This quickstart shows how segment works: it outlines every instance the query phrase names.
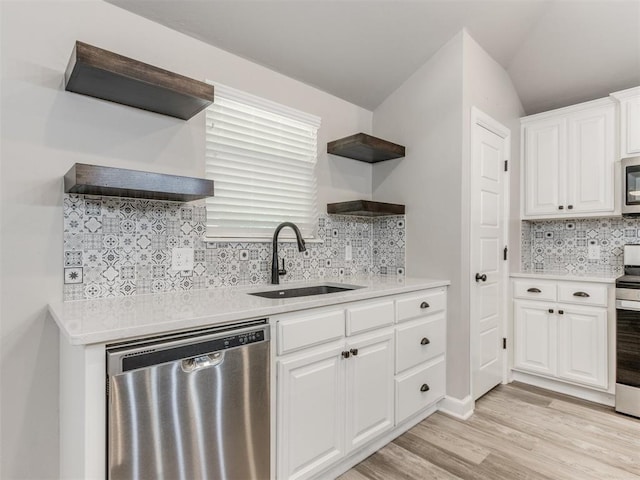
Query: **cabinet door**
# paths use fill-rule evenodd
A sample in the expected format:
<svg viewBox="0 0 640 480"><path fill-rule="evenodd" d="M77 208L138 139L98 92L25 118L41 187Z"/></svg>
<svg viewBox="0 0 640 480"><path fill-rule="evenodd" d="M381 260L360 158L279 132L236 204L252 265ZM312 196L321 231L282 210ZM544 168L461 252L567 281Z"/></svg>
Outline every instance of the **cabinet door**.
<svg viewBox="0 0 640 480"><path fill-rule="evenodd" d="M615 142L614 134L615 118L615 107L612 102L610 105L591 108L575 113L568 117L567 196L565 210L568 213L614 212L614 180Z"/></svg>
<svg viewBox="0 0 640 480"><path fill-rule="evenodd" d="M524 177L525 181L524 216L537 216L564 213L565 199L565 172L566 144L565 137L566 123L564 118L555 118L529 123L524 126L524 156L525 168Z"/></svg>
<svg viewBox="0 0 640 480"><path fill-rule="evenodd" d="M607 388L607 310L602 308L579 307L559 304L558 309L558 377L584 384L603 388Z"/></svg>
<svg viewBox="0 0 640 480"><path fill-rule="evenodd" d="M621 157L627 157L640 156L640 89L638 89L638 94L622 101L620 106L621 110Z"/></svg>
<svg viewBox="0 0 640 480"><path fill-rule="evenodd" d="M514 331L515 335L514 342L514 368L549 375L555 375L556 369L556 340L555 305L544 302L537 302L515 301L514 306ZM553 309L553 313L548 310Z"/></svg>
<svg viewBox="0 0 640 480"><path fill-rule="evenodd" d="M386 329L382 332L355 337L347 343L347 348L352 354L346 363L346 432L347 452L354 450L393 427L394 423L394 339L393 330Z"/></svg>
<svg viewBox="0 0 640 480"><path fill-rule="evenodd" d="M345 359L341 358L342 347L338 346L330 349L319 350L278 361L278 418L277 423L278 479L307 479L341 458L344 454L344 426L345 418L344 403Z"/></svg>

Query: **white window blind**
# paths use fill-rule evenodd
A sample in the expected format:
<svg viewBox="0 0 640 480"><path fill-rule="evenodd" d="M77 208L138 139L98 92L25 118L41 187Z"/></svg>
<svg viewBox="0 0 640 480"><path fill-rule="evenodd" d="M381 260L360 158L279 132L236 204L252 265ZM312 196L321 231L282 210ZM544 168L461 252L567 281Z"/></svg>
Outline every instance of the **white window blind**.
<svg viewBox="0 0 640 480"><path fill-rule="evenodd" d="M207 237L270 238L278 224L287 221L295 223L307 239L313 235L317 219L317 185L315 171L317 156L317 133L320 123L319 118L233 89L216 84L215 102L206 110L206 177L215 181L215 196L207 199Z"/></svg>

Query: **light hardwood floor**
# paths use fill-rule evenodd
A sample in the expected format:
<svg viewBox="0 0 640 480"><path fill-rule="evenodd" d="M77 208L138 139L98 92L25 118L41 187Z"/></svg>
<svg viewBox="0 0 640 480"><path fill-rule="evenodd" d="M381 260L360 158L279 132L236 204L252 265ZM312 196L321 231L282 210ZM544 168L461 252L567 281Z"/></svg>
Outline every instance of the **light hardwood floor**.
<svg viewBox="0 0 640 480"><path fill-rule="evenodd" d="M623 480L640 480L640 420L614 413L614 409L519 383L499 386L477 401L474 415L464 422L440 413L434 414L341 476L340 480L450 479L467 479L516 480L520 479Z"/></svg>

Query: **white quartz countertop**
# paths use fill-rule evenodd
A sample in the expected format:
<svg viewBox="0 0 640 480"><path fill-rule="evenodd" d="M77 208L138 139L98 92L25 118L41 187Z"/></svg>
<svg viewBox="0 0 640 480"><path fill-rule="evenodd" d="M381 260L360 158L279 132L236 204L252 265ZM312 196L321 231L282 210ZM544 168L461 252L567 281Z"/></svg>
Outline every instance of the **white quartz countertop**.
<svg viewBox="0 0 640 480"><path fill-rule="evenodd" d="M127 339L264 317L277 314L403 293L449 285L450 281L422 278L389 277L351 277L340 279L326 279L309 282L222 288L118 297L113 298L50 303L49 311L63 334L72 345L84 345L98 343L108 343ZM283 299L271 299L248 295L252 292L300 287L320 284L339 284L356 285L364 287L349 291L320 295Z"/></svg>
<svg viewBox="0 0 640 480"><path fill-rule="evenodd" d="M519 273L512 273L509 275L513 278L529 278L553 280L575 281L601 283L615 283L616 279L623 274L581 274L565 272L521 272Z"/></svg>

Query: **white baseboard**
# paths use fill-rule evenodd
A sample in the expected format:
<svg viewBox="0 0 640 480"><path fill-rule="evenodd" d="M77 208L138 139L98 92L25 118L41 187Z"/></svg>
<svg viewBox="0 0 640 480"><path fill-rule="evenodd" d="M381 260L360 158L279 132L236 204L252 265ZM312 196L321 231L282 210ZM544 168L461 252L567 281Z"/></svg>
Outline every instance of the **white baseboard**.
<svg viewBox="0 0 640 480"><path fill-rule="evenodd" d="M615 406L615 395L603 391L599 391L588 388L538 376L518 371L512 371L513 376L513 380L560 393L572 396L604 405L611 406Z"/></svg>
<svg viewBox="0 0 640 480"><path fill-rule="evenodd" d="M447 395L443 400L441 400L438 406L438 410L448 415L462 420L466 420L473 414L475 403L470 395L462 399L458 399Z"/></svg>

